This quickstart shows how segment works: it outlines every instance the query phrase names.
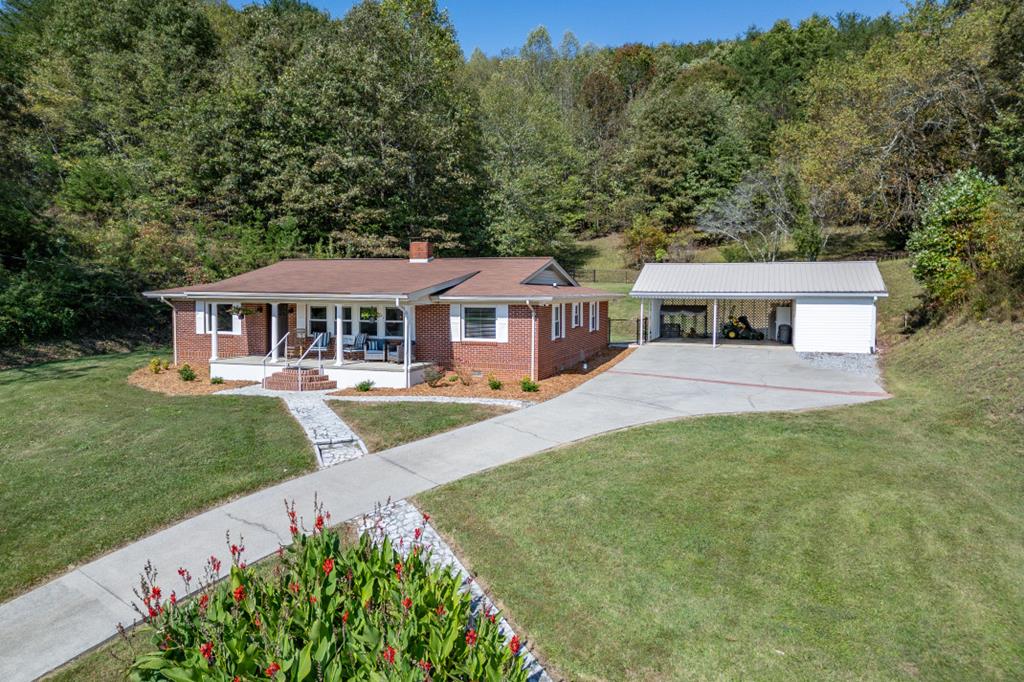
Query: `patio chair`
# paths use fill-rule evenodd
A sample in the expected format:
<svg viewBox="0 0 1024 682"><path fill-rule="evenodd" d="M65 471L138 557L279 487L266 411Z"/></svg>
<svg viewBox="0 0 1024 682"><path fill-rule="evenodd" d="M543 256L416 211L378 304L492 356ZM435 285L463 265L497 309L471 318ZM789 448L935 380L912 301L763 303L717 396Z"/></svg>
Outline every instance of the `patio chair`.
<svg viewBox="0 0 1024 682"><path fill-rule="evenodd" d="M313 336L313 339L310 345L313 351L321 350L322 351L329 350L331 346L331 340L332 334L329 332L325 332Z"/></svg>
<svg viewBox="0 0 1024 682"><path fill-rule="evenodd" d="M342 350L343 359L347 354L358 353L363 353L368 339L368 335L364 333L357 334L351 343L343 345Z"/></svg>
<svg viewBox="0 0 1024 682"><path fill-rule="evenodd" d="M371 337L366 342L364 353L364 360L371 361L385 361L387 353L387 346L385 338Z"/></svg>
<svg viewBox="0 0 1024 682"><path fill-rule="evenodd" d="M389 344L388 353L388 360L391 362L402 363L404 356L404 343L398 343L393 345ZM415 342L414 339L411 343L411 348L410 361L414 361L415 357Z"/></svg>

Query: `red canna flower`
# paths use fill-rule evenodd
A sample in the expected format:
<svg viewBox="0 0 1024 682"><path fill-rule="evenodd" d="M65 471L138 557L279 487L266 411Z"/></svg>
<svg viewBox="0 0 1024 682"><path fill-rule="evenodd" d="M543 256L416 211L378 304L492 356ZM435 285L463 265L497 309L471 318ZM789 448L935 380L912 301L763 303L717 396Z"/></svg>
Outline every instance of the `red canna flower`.
<svg viewBox="0 0 1024 682"><path fill-rule="evenodd" d="M311 595L309 597L309 601L311 604L315 604L317 602L317 598L315 596Z"/></svg>
<svg viewBox="0 0 1024 682"><path fill-rule="evenodd" d="M444 604L438 604L435 611L438 616L443 616L445 613L445 609L443 605Z"/></svg>
<svg viewBox="0 0 1024 682"><path fill-rule="evenodd" d="M433 664L426 660L422 659L418 662L418 666L424 671L429 672Z"/></svg>
<svg viewBox="0 0 1024 682"><path fill-rule="evenodd" d="M299 583L295 582L294 582L289 585L289 589L295 594L297 595L300 591L300 587Z"/></svg>
<svg viewBox="0 0 1024 682"><path fill-rule="evenodd" d="M342 616L342 620L343 624L347 624L349 617L349 613L347 610L343 612Z"/></svg>
<svg viewBox="0 0 1024 682"><path fill-rule="evenodd" d="M156 609L149 605L148 610L148 614L150 618L154 618L158 616L160 614L159 613Z"/></svg>
<svg viewBox="0 0 1024 682"><path fill-rule="evenodd" d="M425 513L423 515L423 519L424 523L429 522L430 518L431 518L429 514Z"/></svg>
<svg viewBox="0 0 1024 682"><path fill-rule="evenodd" d="M233 592L233 596L236 603L240 602L245 599L246 593L244 585L239 585Z"/></svg>
<svg viewBox="0 0 1024 682"><path fill-rule="evenodd" d="M260 620L259 616L255 616L253 620L253 624L259 629L262 625L261 618Z"/></svg>
<svg viewBox="0 0 1024 682"><path fill-rule="evenodd" d="M161 589L157 586L153 586L151 593L152 598L155 600L159 600L161 596Z"/></svg>
<svg viewBox="0 0 1024 682"><path fill-rule="evenodd" d="M329 557L324 560L323 565L323 570L325 574L330 574L333 569L335 564L333 558Z"/></svg>
<svg viewBox="0 0 1024 682"><path fill-rule="evenodd" d="M291 523L289 527L289 531L292 536L298 535L298 527L295 523Z"/></svg>
<svg viewBox="0 0 1024 682"><path fill-rule="evenodd" d="M396 651L393 647L389 645L384 650L382 653L382 656L387 663L394 664Z"/></svg>
<svg viewBox="0 0 1024 682"><path fill-rule="evenodd" d="M465 639L466 643L470 646L474 646L477 640L477 632L473 629L469 629L466 634Z"/></svg>
<svg viewBox="0 0 1024 682"><path fill-rule="evenodd" d="M241 682L241 677L236 675L233 679L232 682Z"/></svg>
<svg viewBox="0 0 1024 682"><path fill-rule="evenodd" d="M221 566L221 562L215 556L211 555L209 559L209 565L214 573L215 574L219 574Z"/></svg>
<svg viewBox="0 0 1024 682"><path fill-rule="evenodd" d="M199 648L201 654L209 663L213 663L213 646L212 642L206 642L201 644Z"/></svg>
<svg viewBox="0 0 1024 682"><path fill-rule="evenodd" d="M414 532L414 538L415 540L419 540L422 535L422 529L420 528L416 528Z"/></svg>
<svg viewBox="0 0 1024 682"><path fill-rule="evenodd" d="M496 621L496 613L492 613L487 616L491 623L495 623Z"/></svg>
<svg viewBox="0 0 1024 682"><path fill-rule="evenodd" d="M509 649L513 655L517 655L519 652L521 646L520 641L517 635L513 635L509 643Z"/></svg>
<svg viewBox="0 0 1024 682"><path fill-rule="evenodd" d="M318 532L322 531L324 524L324 519L323 515L317 515L315 522L315 530Z"/></svg>
<svg viewBox="0 0 1024 682"><path fill-rule="evenodd" d="M265 675L269 678L274 676L280 670L280 666L276 662L272 662L265 670Z"/></svg>
<svg viewBox="0 0 1024 682"><path fill-rule="evenodd" d="M191 580L190 573L183 567L178 568L178 574L181 578L187 582Z"/></svg>
<svg viewBox="0 0 1024 682"><path fill-rule="evenodd" d="M233 544L229 547L233 558L239 558L244 551L246 547Z"/></svg>
<svg viewBox="0 0 1024 682"><path fill-rule="evenodd" d="M209 601L209 595L204 593L200 596L199 601L199 606L201 610L205 610L207 608Z"/></svg>
<svg viewBox="0 0 1024 682"><path fill-rule="evenodd" d="M176 605L176 592L172 591L169 598L169 601L172 606Z"/></svg>
<svg viewBox="0 0 1024 682"><path fill-rule="evenodd" d="M403 607L407 610L411 607L412 603L412 602L411 598L407 597L402 601L402 603Z"/></svg>
<svg viewBox="0 0 1024 682"><path fill-rule="evenodd" d="M401 562L396 563L394 568L396 576L399 581L402 579L402 571L403 567Z"/></svg>

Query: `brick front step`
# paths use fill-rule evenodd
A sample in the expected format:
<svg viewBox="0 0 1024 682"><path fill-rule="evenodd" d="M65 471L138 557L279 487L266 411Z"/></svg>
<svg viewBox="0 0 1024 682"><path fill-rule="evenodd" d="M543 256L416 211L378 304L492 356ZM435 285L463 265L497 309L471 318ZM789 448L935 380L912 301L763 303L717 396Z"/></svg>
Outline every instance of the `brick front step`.
<svg viewBox="0 0 1024 682"><path fill-rule="evenodd" d="M288 368L273 374L264 380L263 387L272 390L296 391L300 390L307 391L337 389L337 383L316 369ZM301 389L300 386L300 375L301 377Z"/></svg>

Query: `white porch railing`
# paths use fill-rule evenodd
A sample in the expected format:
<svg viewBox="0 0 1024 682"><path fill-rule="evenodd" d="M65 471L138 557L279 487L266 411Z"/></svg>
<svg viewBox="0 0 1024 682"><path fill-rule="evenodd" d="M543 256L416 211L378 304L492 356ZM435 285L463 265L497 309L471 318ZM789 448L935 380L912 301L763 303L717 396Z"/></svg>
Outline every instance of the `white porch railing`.
<svg viewBox="0 0 1024 682"><path fill-rule="evenodd" d="M318 357L318 368L321 373L323 372L323 340L327 333L325 332L320 332L314 338L312 343L302 354L295 363L298 371L298 390L302 391L302 377L303 379L302 364L303 361L311 351L316 350Z"/></svg>
<svg viewBox="0 0 1024 682"><path fill-rule="evenodd" d="M265 386L267 377L267 364L282 344L284 344L284 357L287 365L288 346L286 342L291 332L287 332L268 352L263 358L262 362L263 372L263 380L262 385Z"/></svg>

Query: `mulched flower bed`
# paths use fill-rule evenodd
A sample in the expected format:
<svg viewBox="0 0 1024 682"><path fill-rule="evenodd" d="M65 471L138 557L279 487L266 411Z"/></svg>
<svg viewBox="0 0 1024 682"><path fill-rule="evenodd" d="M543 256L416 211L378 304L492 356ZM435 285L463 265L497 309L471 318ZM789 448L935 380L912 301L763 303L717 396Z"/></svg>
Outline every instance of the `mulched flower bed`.
<svg viewBox="0 0 1024 682"><path fill-rule="evenodd" d="M371 397L375 395L384 396L416 396L494 398L541 401L555 397L576 387L620 362L632 352L632 348L608 349L597 354L589 360L589 369L585 371L578 367L568 370L549 378L537 381L540 389L536 392L523 392L518 381L506 381L500 390L492 390L489 386L486 376L473 377L469 386L460 382L454 372L448 372L435 388L424 383L406 389L375 388L367 392L361 392L353 388L347 388L335 392L330 395Z"/></svg>
<svg viewBox="0 0 1024 682"><path fill-rule="evenodd" d="M168 369L156 374L152 373L148 366L144 366L131 373L127 379L128 383L150 391L175 396L200 395L209 394L231 388L236 388L251 385L258 382L238 381L225 381L221 384L211 384L208 366L192 365L196 377L194 381L188 382L182 380L178 374L178 367L173 365Z"/></svg>

